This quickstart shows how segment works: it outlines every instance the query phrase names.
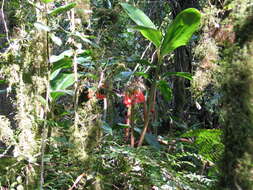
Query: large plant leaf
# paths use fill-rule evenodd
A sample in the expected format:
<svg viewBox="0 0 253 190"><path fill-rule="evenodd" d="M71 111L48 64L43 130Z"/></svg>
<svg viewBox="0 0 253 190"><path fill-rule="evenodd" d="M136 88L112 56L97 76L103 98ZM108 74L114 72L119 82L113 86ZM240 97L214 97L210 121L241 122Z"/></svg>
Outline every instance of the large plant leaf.
<svg viewBox="0 0 253 190"><path fill-rule="evenodd" d="M133 28L139 30L144 37L149 40L157 47L159 47L161 42L162 36L161 31L160 31L156 29L151 28L142 26L137 26Z"/></svg>
<svg viewBox="0 0 253 190"><path fill-rule="evenodd" d="M57 8L53 10L48 13L50 16L56 16L63 13L68 11L75 7L77 4L78 3L72 2L74 3L69 3L69 4L58 7Z"/></svg>
<svg viewBox="0 0 253 190"><path fill-rule="evenodd" d="M137 25L135 28L135 29L139 30L144 37L149 40L157 47L159 47L162 37L162 35L160 31L156 29L156 27L154 24L144 12L137 8L132 6L132 5L125 3L121 3L121 5L126 12L129 16Z"/></svg>
<svg viewBox="0 0 253 190"><path fill-rule="evenodd" d="M155 25L153 23L149 18L144 12L137 8L132 6L132 5L125 3L121 3L121 5L126 12L129 16L138 26L142 26L150 28L156 29Z"/></svg>
<svg viewBox="0 0 253 190"><path fill-rule="evenodd" d="M172 23L168 28L165 36L161 46L161 56L164 56L179 47L182 46L186 45L191 38L194 32L198 29L200 22L201 15L200 13L197 9L193 8L188 8L179 13L175 19Z"/></svg>
<svg viewBox="0 0 253 190"><path fill-rule="evenodd" d="M57 77L53 78L55 79L50 81L51 90L54 91L60 90L64 90L73 84L74 84L75 79L74 78L74 74L72 73L61 73L57 75Z"/></svg>

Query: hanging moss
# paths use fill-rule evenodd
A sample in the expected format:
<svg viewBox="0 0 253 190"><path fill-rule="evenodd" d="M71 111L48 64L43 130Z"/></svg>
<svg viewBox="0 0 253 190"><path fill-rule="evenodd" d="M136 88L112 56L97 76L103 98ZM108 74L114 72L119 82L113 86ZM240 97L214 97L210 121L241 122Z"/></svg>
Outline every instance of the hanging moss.
<svg viewBox="0 0 253 190"><path fill-rule="evenodd" d="M243 2L238 0L229 5L233 7L231 15L225 20L222 22L232 24L233 26L236 38L233 44L228 44L224 42L224 48L220 52L222 56L221 65L221 74L217 77L220 84L220 91L222 95L222 99L221 103L223 108L221 121L223 126L223 141L225 148L221 164L221 176L218 189L222 189L229 190L234 189L253 190L253 151L252 147L253 137L253 108L252 104L253 90L253 64L252 66L253 54L252 50L253 44L252 35L248 32L248 28L249 18L252 18L252 11L249 11L249 5L247 1ZM242 9L246 11L241 17L241 11ZM252 24L253 19L251 21Z"/></svg>

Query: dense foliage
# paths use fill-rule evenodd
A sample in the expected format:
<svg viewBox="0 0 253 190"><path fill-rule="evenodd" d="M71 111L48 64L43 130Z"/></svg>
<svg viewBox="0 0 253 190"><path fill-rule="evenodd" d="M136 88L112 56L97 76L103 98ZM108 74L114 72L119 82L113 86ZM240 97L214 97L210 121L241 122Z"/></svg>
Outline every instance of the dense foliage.
<svg viewBox="0 0 253 190"><path fill-rule="evenodd" d="M2 0L0 18L0 189L12 189L23 190L44 189L137 190L141 189L182 190L236 189L251 190L252 186L252 106L252 27L252 4L250 0L218 1L194 1L178 0L178 2L150 1L83 0L72 1L68 0ZM181 62L189 62L188 69L177 69L185 66Z"/></svg>

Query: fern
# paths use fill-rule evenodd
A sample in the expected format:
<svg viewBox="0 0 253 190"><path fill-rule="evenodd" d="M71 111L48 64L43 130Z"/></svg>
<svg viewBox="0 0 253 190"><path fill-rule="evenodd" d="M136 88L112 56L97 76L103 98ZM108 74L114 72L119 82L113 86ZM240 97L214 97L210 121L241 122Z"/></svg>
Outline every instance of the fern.
<svg viewBox="0 0 253 190"><path fill-rule="evenodd" d="M221 141L221 134L222 134L221 130L217 129L196 129L187 132L180 136L185 137L193 137L195 138L194 145L198 150L198 153L204 157L205 158L213 162L215 162L219 160L223 151L224 147Z"/></svg>

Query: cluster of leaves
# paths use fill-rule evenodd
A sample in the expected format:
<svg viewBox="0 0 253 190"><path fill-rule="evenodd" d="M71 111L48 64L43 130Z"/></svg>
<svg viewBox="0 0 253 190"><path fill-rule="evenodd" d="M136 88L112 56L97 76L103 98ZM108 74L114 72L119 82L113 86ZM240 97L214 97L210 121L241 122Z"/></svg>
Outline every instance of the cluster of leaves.
<svg viewBox="0 0 253 190"><path fill-rule="evenodd" d="M210 168L205 168L205 159L198 154L187 152L188 147L184 144L178 145L180 144L175 145L174 150L168 152L165 147L161 152L148 146L144 146L137 149L123 145L119 140L109 137L106 142L100 145L94 153L91 161L90 159L93 170L101 181L103 185L103 189L149 189L153 188L164 189L187 189L191 190L196 189L210 189L214 184L216 180L213 176L207 177L204 173L209 172ZM176 147L180 145L180 149Z"/></svg>

